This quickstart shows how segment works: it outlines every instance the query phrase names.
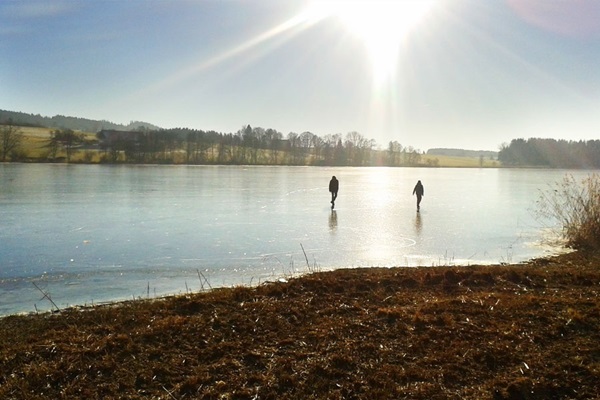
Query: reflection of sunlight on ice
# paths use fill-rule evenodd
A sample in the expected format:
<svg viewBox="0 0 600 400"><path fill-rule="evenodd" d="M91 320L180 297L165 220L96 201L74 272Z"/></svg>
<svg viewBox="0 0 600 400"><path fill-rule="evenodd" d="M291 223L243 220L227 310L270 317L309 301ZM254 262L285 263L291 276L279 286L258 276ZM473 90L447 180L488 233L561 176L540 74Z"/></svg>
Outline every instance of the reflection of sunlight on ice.
<svg viewBox="0 0 600 400"><path fill-rule="evenodd" d="M397 257L399 249L411 247L416 244L415 240L409 238L401 237L394 238L389 236L385 237L379 237L375 235L370 238L365 244L363 258L370 260L392 260Z"/></svg>
<svg viewBox="0 0 600 400"><path fill-rule="evenodd" d="M383 210L391 205L395 200L398 195L394 192L386 189L390 184L390 178L389 173L381 172L376 174L372 174L369 178L370 178L369 186L372 188L380 188L376 190L371 190L363 194L365 198L365 207Z"/></svg>
<svg viewBox="0 0 600 400"><path fill-rule="evenodd" d="M389 259L393 257L394 253L394 249L387 244L374 242L367 246L366 251L364 258L369 259L376 260Z"/></svg>

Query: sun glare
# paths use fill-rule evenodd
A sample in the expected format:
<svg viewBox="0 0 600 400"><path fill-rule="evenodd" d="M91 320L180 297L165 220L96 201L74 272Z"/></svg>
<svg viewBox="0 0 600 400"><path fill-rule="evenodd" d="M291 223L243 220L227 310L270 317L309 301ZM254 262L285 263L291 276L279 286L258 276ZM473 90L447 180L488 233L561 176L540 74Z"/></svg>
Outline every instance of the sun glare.
<svg viewBox="0 0 600 400"><path fill-rule="evenodd" d="M393 74L396 68L398 55L401 43L406 36L416 25L420 23L436 2L433 0L333 0L329 1L324 0L313 2L313 12L322 18L329 17L339 18L352 34L356 35L364 44L368 53L372 66L374 82L381 83L387 81Z"/></svg>

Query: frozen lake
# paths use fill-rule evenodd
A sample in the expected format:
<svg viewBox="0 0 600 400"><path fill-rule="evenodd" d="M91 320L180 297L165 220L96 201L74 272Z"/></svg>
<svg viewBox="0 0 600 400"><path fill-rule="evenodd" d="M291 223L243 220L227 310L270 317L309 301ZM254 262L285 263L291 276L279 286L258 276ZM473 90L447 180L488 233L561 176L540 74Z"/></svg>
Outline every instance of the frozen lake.
<svg viewBox="0 0 600 400"><path fill-rule="evenodd" d="M517 262L548 253L540 243L543 231L532 215L539 189L546 189L548 183L561 180L567 171L522 169L364 168L191 166L137 166L0 164L0 315L50 309L50 304L33 284L48 292L59 307L201 290L206 281L213 287L261 282L308 271L302 246L313 270L365 266L417 266ZM335 210L331 211L327 186L332 174L340 180L340 191ZM422 180L426 192L418 214L412 190L417 180ZM587 172L572 172L576 177Z"/></svg>

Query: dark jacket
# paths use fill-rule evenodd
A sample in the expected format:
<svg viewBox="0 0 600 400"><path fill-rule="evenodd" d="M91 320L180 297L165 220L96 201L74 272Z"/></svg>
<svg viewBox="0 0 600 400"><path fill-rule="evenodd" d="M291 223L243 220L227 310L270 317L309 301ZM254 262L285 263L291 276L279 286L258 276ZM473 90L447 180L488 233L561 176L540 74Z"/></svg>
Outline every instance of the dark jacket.
<svg viewBox="0 0 600 400"><path fill-rule="evenodd" d="M422 197L424 194L424 188L421 182L422 181L418 181L414 188L413 192L413 196L415 193L417 196Z"/></svg>
<svg viewBox="0 0 600 400"><path fill-rule="evenodd" d="M333 177L330 182L329 185L329 192L335 193L338 192L339 188L339 181L334 177Z"/></svg>

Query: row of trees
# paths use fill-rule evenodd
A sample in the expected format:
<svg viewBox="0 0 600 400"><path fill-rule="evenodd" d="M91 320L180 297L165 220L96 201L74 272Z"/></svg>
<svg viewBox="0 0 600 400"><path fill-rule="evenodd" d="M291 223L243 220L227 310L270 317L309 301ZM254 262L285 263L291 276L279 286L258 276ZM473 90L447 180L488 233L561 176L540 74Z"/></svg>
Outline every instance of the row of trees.
<svg viewBox="0 0 600 400"><path fill-rule="evenodd" d="M248 124L236 132L225 134L213 131L206 131L184 128L152 130L142 127L134 131L113 131L121 134L114 141L99 140L99 145L86 140L83 134L70 129L57 129L52 132L45 146L46 151L44 159L72 161L75 153L80 153L76 161L91 162L98 160L102 162L216 164L293 165L378 166L411 166L422 165L422 153L410 146L405 147L396 141L390 141L386 150L378 149L374 140L366 138L358 132L351 132L345 135L333 134L320 137L310 132L299 134L292 132L285 136L274 129L253 128ZM498 154L498 159L504 166L531 166L561 168L600 168L600 140L577 141L531 138L512 140L510 144L504 144ZM20 148L24 138L20 128L10 121L0 127L0 161L27 160L26 151ZM427 159L427 166L437 166L436 160Z"/></svg>
<svg viewBox="0 0 600 400"><path fill-rule="evenodd" d="M367 138L357 132L351 132L345 135L335 134L320 137L310 132L283 134L273 129L267 129L246 125L235 133L224 134L213 131L194 130L183 128L164 130L138 130L136 135L129 134L123 135L115 140L100 142L100 147L105 153L102 160L109 162L155 163L224 164L285 165L336 165L361 166L384 165L395 166L418 165L421 160L421 152L411 147L404 147L397 142L390 142L388 151L377 150L375 141Z"/></svg>
<svg viewBox="0 0 600 400"><path fill-rule="evenodd" d="M572 141L549 139L531 138L529 139L513 139L509 145L503 145L498 155L498 159L503 165L514 166L533 166L559 168L600 168L600 140L580 141Z"/></svg>

